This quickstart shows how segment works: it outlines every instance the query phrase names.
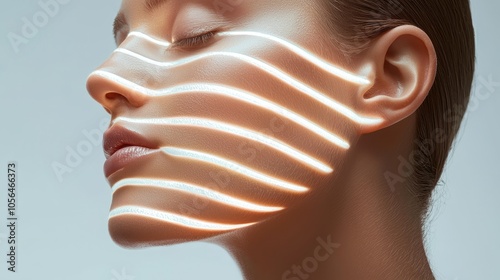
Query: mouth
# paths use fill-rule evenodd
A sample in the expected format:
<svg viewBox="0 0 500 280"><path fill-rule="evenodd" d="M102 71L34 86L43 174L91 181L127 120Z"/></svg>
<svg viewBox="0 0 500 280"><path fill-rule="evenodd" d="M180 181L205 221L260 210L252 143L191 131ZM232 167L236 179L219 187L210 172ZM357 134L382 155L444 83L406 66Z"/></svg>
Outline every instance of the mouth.
<svg viewBox="0 0 500 280"><path fill-rule="evenodd" d="M103 148L105 153L106 159L104 166L104 172L106 177L110 176L132 162L142 157L158 150L158 146L153 142L138 133L129 130L121 126L114 125L104 133L103 142Z"/></svg>

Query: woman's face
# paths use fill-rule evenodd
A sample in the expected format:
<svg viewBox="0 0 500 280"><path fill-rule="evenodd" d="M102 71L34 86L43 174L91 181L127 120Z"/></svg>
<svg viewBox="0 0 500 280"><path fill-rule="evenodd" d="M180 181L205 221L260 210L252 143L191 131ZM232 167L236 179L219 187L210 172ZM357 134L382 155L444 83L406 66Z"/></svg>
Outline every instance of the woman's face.
<svg viewBox="0 0 500 280"><path fill-rule="evenodd" d="M113 192L109 224L110 233L116 242L125 246L156 245L205 238L251 226L280 214L300 202L311 201L334 186L333 182L358 135L358 124L378 121L358 114L351 108L357 93L370 82L360 69L349 69L320 24L324 19L315 10L312 1L288 1L240 0L150 1L124 0L116 25L118 48L101 67L90 75L88 82L89 93L112 114L111 126L104 136L104 146L108 157L104 169Z"/></svg>

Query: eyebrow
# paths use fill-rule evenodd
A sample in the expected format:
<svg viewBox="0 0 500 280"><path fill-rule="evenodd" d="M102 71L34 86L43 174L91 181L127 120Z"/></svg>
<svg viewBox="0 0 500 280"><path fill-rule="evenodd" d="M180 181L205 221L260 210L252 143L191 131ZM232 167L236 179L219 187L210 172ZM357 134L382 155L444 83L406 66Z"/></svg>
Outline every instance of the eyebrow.
<svg viewBox="0 0 500 280"><path fill-rule="evenodd" d="M127 25L127 22L125 17L123 13L119 12L121 13L118 13L114 20L113 25L113 35L116 41L117 34L123 27ZM146 0L144 3L144 9L149 13L153 12L156 9L170 1L171 0Z"/></svg>
<svg viewBox="0 0 500 280"><path fill-rule="evenodd" d="M116 42L118 32L127 25L127 23L125 17L123 13L119 13L115 18L113 24L113 35Z"/></svg>

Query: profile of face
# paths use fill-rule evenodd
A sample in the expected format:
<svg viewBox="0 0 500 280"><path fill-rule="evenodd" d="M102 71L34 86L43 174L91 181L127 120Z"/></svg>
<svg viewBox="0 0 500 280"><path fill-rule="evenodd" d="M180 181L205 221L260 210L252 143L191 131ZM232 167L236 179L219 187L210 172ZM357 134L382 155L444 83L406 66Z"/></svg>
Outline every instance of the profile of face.
<svg viewBox="0 0 500 280"><path fill-rule="evenodd" d="M362 131L381 124L382 118L365 110L359 110L358 99L373 83L373 68L367 64L349 62L331 44L331 39L320 26L322 21L310 1L296 1L291 6L288 0L222 1L148 1L124 0L115 25L118 47L104 63L89 76L87 86L90 93L111 115L111 124L103 140L108 159L104 168L113 196L109 219L110 235L119 244L130 247L160 245L211 238L223 238L263 223L272 223L275 218L303 203L311 203L331 190Z"/></svg>

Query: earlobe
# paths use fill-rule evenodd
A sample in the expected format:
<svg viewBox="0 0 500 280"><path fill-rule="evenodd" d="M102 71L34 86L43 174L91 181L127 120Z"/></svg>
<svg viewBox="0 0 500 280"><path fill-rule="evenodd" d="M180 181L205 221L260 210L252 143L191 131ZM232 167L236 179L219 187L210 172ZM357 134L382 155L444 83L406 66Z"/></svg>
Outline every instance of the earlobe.
<svg viewBox="0 0 500 280"><path fill-rule="evenodd" d="M390 30L374 40L368 50L359 58L370 65L373 71L371 77L373 81L370 87L362 88L358 94L355 106L358 112L375 117L381 120L378 124L361 124L361 133L365 134L388 127L406 118L414 113L424 101L432 86L436 75L437 61L435 50L433 45L427 34L417 27L409 25L403 25Z"/></svg>

